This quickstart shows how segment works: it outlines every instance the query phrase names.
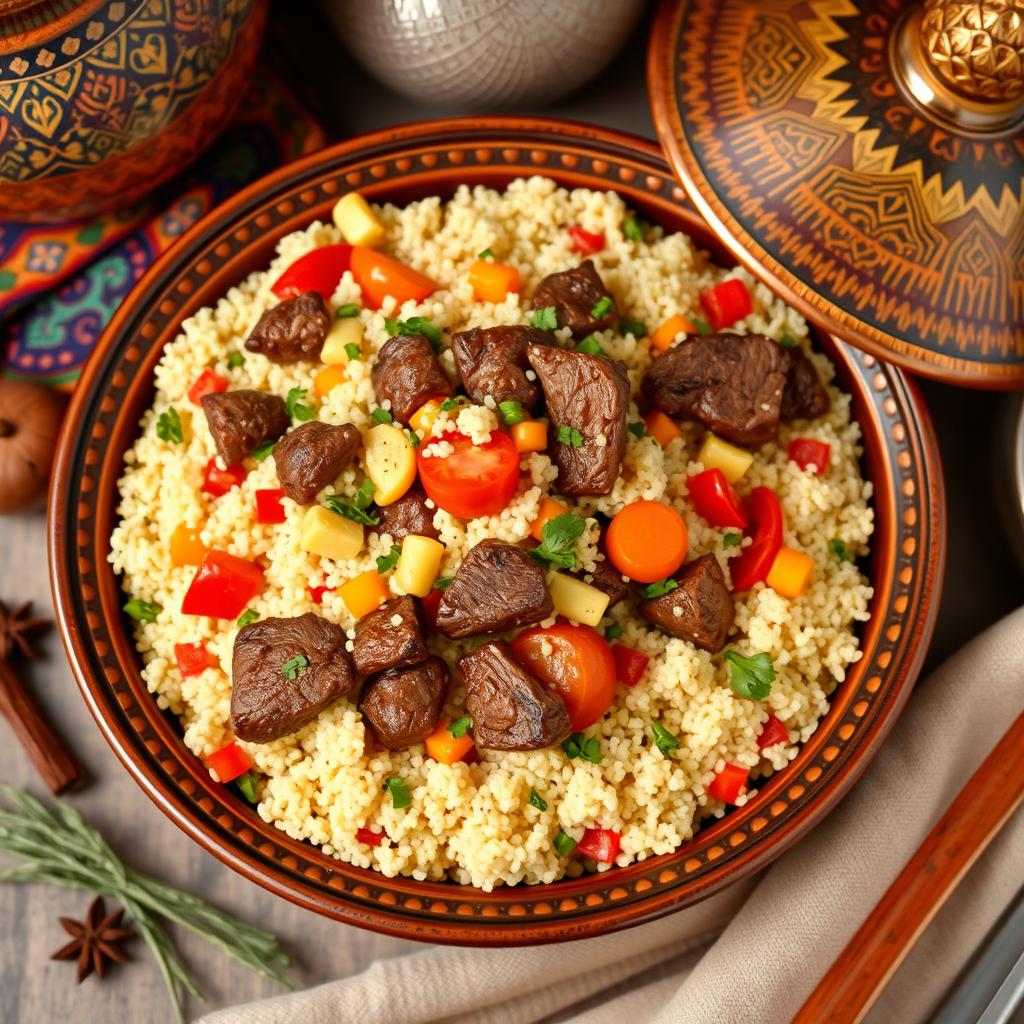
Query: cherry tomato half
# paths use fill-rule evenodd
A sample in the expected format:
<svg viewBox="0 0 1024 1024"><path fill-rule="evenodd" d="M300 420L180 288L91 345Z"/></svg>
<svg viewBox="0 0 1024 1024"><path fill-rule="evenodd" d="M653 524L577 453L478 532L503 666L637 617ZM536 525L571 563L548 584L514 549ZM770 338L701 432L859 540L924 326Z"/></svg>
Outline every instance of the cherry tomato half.
<svg viewBox="0 0 1024 1024"><path fill-rule="evenodd" d="M456 433L445 434L444 438L421 446L417 455L419 476L428 497L440 507L458 518L469 519L496 514L506 507L517 491L519 472L519 455L510 437L502 432L494 432L484 444L474 444L467 436ZM439 444L451 444L455 449L452 453L438 457L436 453Z"/></svg>
<svg viewBox="0 0 1024 1024"><path fill-rule="evenodd" d="M747 497L744 508L749 524L748 532L752 537L752 543L729 562L733 591L747 590L766 578L782 544L783 520L781 506L774 492L766 487L755 487Z"/></svg>
<svg viewBox="0 0 1024 1024"><path fill-rule="evenodd" d="M614 697L617 673L616 664L610 646L596 630L589 626L557 623L549 628L537 627L526 630L512 641L511 647L516 658L529 670L563 698L570 716L573 731L582 731L597 722L610 705ZM543 653L546 646L550 648L550 653Z"/></svg>

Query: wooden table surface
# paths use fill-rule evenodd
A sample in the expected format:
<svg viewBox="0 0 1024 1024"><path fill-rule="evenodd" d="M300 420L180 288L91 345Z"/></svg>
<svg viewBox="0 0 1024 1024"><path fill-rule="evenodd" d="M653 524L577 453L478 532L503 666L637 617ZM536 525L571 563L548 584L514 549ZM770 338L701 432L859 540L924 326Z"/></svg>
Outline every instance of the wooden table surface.
<svg viewBox="0 0 1024 1024"><path fill-rule="evenodd" d="M144 796L110 751L81 700L55 633L40 643L46 657L26 673L31 688L87 768L91 784L72 798L75 806L136 866L203 896L278 934L298 963L292 977L303 987L360 971L376 960L418 949L417 943L381 937L297 909L232 872L189 840ZM939 432L950 502L948 580L929 662L933 664L1018 603L1024 593L1024 575L1013 562L992 511L996 489L1007 484L991 471L989 455L998 445L995 420L1010 399L926 384L924 390ZM76 988L73 965L47 959L66 940L57 916L82 917L90 899L86 894L40 885L0 887L0 1023L45 1024L56 1021L162 1024L172 1018L158 971L141 939L131 947L134 962L117 969L103 984L92 978ZM338 138L387 125L456 111L417 107L389 93L337 56L337 47L313 5L278 4L272 26L272 42L307 73L306 88L320 103L333 135ZM598 80L570 99L539 112L597 122L653 136L644 88L642 27L623 55ZM44 614L50 608L43 516L29 515L0 520L0 600L34 600ZM188 1007L192 1013L272 994L275 988L179 930L174 936L210 1001ZM26 759L0 721L0 782L42 791Z"/></svg>

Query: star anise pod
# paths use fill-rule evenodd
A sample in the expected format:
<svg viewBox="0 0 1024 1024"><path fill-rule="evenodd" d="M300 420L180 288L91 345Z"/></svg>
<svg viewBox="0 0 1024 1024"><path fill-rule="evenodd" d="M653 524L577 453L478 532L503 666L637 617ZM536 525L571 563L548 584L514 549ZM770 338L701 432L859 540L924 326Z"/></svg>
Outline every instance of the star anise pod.
<svg viewBox="0 0 1024 1024"><path fill-rule="evenodd" d="M26 659L34 659L36 655L28 639L29 633L50 627L50 622L45 619L34 619L30 617L32 602L26 602L13 610L9 610L4 603L0 600L0 658L6 660L17 648Z"/></svg>
<svg viewBox="0 0 1024 1024"><path fill-rule="evenodd" d="M72 936L73 940L51 955L52 960L64 960L77 959L77 984L81 982L95 970L99 977L103 978L109 961L124 963L128 957L121 947L122 942L135 937L135 932L119 926L124 912L122 908L106 916L103 898L98 896L90 904L84 923L63 917L59 919L62 926Z"/></svg>

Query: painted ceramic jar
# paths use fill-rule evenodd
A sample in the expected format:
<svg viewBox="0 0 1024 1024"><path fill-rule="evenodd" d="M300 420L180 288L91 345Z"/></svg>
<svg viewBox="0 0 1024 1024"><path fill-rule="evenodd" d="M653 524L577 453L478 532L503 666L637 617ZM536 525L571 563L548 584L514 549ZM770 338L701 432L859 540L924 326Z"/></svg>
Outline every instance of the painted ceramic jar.
<svg viewBox="0 0 1024 1024"><path fill-rule="evenodd" d="M62 220L90 215L109 207L132 202L185 167L213 140L232 114L256 57L266 19L267 0L0 0L0 218L28 221Z"/></svg>

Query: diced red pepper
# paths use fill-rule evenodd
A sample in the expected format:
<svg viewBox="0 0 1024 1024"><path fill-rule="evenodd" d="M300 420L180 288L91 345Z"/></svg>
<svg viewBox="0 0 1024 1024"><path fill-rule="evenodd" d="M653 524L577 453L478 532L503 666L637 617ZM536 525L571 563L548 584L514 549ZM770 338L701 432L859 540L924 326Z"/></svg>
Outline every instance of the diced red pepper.
<svg viewBox="0 0 1024 1024"><path fill-rule="evenodd" d="M788 460L795 462L804 470L813 469L818 476L824 474L828 468L830 456L830 443L807 438L795 438L790 441L788 449Z"/></svg>
<svg viewBox="0 0 1024 1024"><path fill-rule="evenodd" d="M617 680L627 686L631 687L636 685L642 677L650 660L648 656L641 653L624 645L616 643L611 648L617 671Z"/></svg>
<svg viewBox="0 0 1024 1024"><path fill-rule="evenodd" d="M247 471L244 465L240 464L222 469L217 463L216 457L209 460L206 466L203 483L201 488L202 492L215 497L222 496L235 487L239 486L246 479Z"/></svg>
<svg viewBox="0 0 1024 1024"><path fill-rule="evenodd" d="M186 677L196 676L208 668L213 668L219 665L218 659L211 653L207 649L204 642L196 642L187 644L174 644L174 652L178 668L182 675Z"/></svg>
<svg viewBox="0 0 1024 1024"><path fill-rule="evenodd" d="M356 831L355 835L358 842L375 847L381 846L385 837L383 832L377 832L360 826Z"/></svg>
<svg viewBox="0 0 1024 1024"><path fill-rule="evenodd" d="M753 308L749 292L743 282L737 279L729 279L699 293L700 302L708 318L710 326L715 330L720 330L731 326L751 313Z"/></svg>
<svg viewBox="0 0 1024 1024"><path fill-rule="evenodd" d="M772 714L769 714L757 739L758 748L762 750L780 743L789 742L789 734L784 724Z"/></svg>
<svg viewBox="0 0 1024 1024"><path fill-rule="evenodd" d="M199 405L202 398L206 395L225 392L229 384L228 380L210 369L205 369L190 388L188 392L188 397L193 404Z"/></svg>
<svg viewBox="0 0 1024 1024"><path fill-rule="evenodd" d="M436 629L438 612L442 597L442 590L432 588L430 592L421 600L421 607L427 622L432 629Z"/></svg>
<svg viewBox="0 0 1024 1024"><path fill-rule="evenodd" d="M378 310L388 294L394 297L399 307L408 301L421 302L437 289L437 283L425 275L383 253L365 246L354 246L352 255L351 270L356 282L360 287L365 304Z"/></svg>
<svg viewBox="0 0 1024 1024"><path fill-rule="evenodd" d="M182 603L182 614L229 619L237 619L256 596L262 592L265 583L263 569L255 563L215 549L207 552L192 581Z"/></svg>
<svg viewBox="0 0 1024 1024"><path fill-rule="evenodd" d="M688 479L687 484L690 497L696 510L711 526L745 529L749 523L738 495L719 468L713 468L694 475Z"/></svg>
<svg viewBox="0 0 1024 1024"><path fill-rule="evenodd" d="M610 829L592 828L587 828L576 846L576 851L595 860L605 863L612 863L619 852L621 839L621 833Z"/></svg>
<svg viewBox="0 0 1024 1024"><path fill-rule="evenodd" d="M571 240L573 249L581 254L590 255L600 252L605 248L606 240L603 234L590 232L577 225L570 225L567 230Z"/></svg>
<svg viewBox="0 0 1024 1024"><path fill-rule="evenodd" d="M284 491L280 489L256 489L255 498L257 511L256 522L262 524L277 524L285 522L286 515L282 500L284 496Z"/></svg>
<svg viewBox="0 0 1024 1024"><path fill-rule="evenodd" d="M319 585L306 587L314 604L321 605L324 594L328 592L334 593L336 589L325 585Z"/></svg>
<svg viewBox="0 0 1024 1024"><path fill-rule="evenodd" d="M749 776L749 770L733 764L726 764L724 768L714 777L708 788L709 795L726 803L735 803L737 799L746 789Z"/></svg>
<svg viewBox="0 0 1024 1024"><path fill-rule="evenodd" d="M740 555L730 560L729 564L733 591L749 590L756 582L763 581L767 576L782 544L783 519L781 507L775 493L766 487L755 487L746 500L744 509L749 522L748 534L752 535L752 543L741 551Z"/></svg>
<svg viewBox="0 0 1024 1024"><path fill-rule="evenodd" d="M350 269L353 246L346 244L333 244L316 248L298 259L288 267L271 287L275 295L282 300L293 298L310 291L319 292L325 302L329 301L345 272Z"/></svg>
<svg viewBox="0 0 1024 1024"><path fill-rule="evenodd" d="M251 767L250 757L234 742L232 742L212 753L206 760L207 766L215 772L222 783L228 783L238 778L247 772Z"/></svg>

